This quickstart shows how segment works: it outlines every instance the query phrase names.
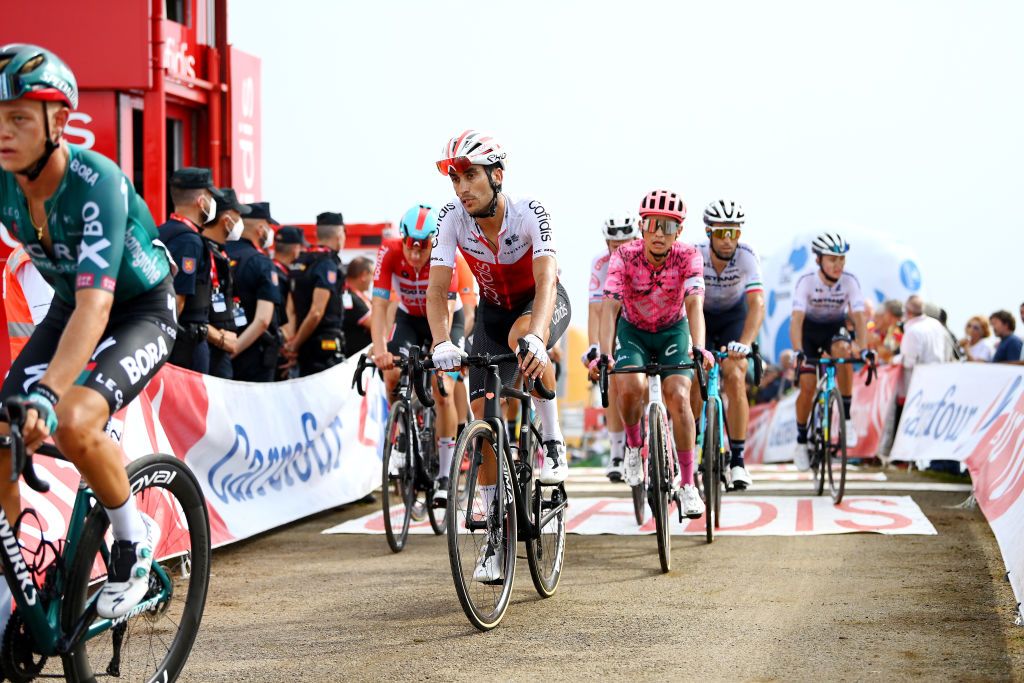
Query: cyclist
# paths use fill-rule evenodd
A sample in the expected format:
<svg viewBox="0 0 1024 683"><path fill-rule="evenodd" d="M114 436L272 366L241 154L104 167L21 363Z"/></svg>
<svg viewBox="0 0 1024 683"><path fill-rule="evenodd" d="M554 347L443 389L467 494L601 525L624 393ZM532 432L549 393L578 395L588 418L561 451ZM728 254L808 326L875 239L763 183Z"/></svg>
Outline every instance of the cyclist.
<svg viewBox="0 0 1024 683"><path fill-rule="evenodd" d="M742 204L729 200L716 200L707 205L703 216L708 242L699 245L704 262L706 338L708 349L728 351L730 357L722 363L721 374L727 404L727 416L731 454L730 469L732 484L738 489L746 489L753 484L744 462L745 439L749 414L749 403L746 395L747 355L756 340L765 315L764 289L759 258L750 246L738 241L746 219ZM698 392L692 392L696 416L702 403Z"/></svg>
<svg viewBox="0 0 1024 683"><path fill-rule="evenodd" d="M458 198L441 209L431 262L430 283L427 296L428 316L434 341L433 360L438 368L449 370L459 366L464 352L449 338L446 299L455 265L456 246L463 253L479 285L481 300L477 310L472 348L474 354L499 354L518 350L518 339L524 339L530 351L517 364L524 377L541 378L546 386L554 387L554 372L546 352L566 332L571 314L567 293L558 281L555 240L550 215L538 200L526 197L514 198L501 192L508 154L495 138L471 129L450 139L436 168L450 179ZM555 484L565 481L568 472L563 438L558 421L556 400L533 400L542 423L542 440L546 453L539 478L542 483ZM503 564L498 543L486 543L473 578L478 581L500 581ZM480 469L479 487L488 507L493 500L498 466L492 454ZM470 396L474 415L483 415L486 369L470 369ZM502 383L509 384L515 380L517 365L514 361L498 367Z"/></svg>
<svg viewBox="0 0 1024 683"><path fill-rule="evenodd" d="M583 364L589 368L590 364L599 358L601 313L602 304L609 263L612 253L619 247L635 239L638 232L638 218L630 213L609 218L604 222L602 230L607 247L592 260L589 288L588 329L589 348L582 358ZM617 394L609 386L608 407L604 412L611 446L610 461L605 475L613 482L622 481L623 463L625 448L625 435L618 406Z"/></svg>
<svg viewBox="0 0 1024 683"><path fill-rule="evenodd" d="M799 470L809 470L810 462L807 441L808 421L816 388L816 367L802 362L804 357L818 357L824 354L836 358L860 354L867 357L867 333L864 298L857 278L845 270L845 259L850 247L840 234L824 232L812 240L812 250L816 256L818 270L804 275L797 281L794 292L790 334L792 345L797 351L796 364L799 374L799 392L796 403L797 439L794 460ZM853 367L847 364L837 368L836 379L842 397L844 417L849 422L853 383ZM844 325L848 312L855 326L855 340L851 341ZM857 442L855 429L847 428L847 447L853 447Z"/></svg>
<svg viewBox="0 0 1024 683"><path fill-rule="evenodd" d="M75 76L55 54L31 44L10 44L0 48L0 215L56 293L51 307L12 366L0 393L6 405L20 405L26 411L22 431L30 453L52 434L62 453L75 465L106 510L113 537L107 581L101 589L95 607L102 618L123 617L145 595L161 529L136 507L118 445L103 432L112 414L135 398L168 358L176 336L176 304L168 252L156 241L157 231L152 216L130 181L114 162L97 153L72 146L61 139L71 112L79 103ZM19 486L0 476L0 502L12 526L20 510ZM0 458L0 472L11 472L8 450Z"/></svg>
<svg viewBox="0 0 1024 683"><path fill-rule="evenodd" d="M640 226L643 239L622 246L611 256L606 284L601 329L601 351L614 349L614 358L609 360L609 367L642 366L652 362L669 365L689 362L691 345L702 349L702 361L705 367L711 368L714 359L704 348L703 294L704 286L702 257L696 247L677 241L686 215L686 206L679 194L666 190L653 190L643 198L640 209ZM691 370L666 370L662 372L664 401L672 424L681 476L681 506L686 517L697 518L704 513L704 504L694 484L695 422L690 404ZM630 486L639 485L642 475L641 448L643 444L641 422L646 385L641 374L625 374L612 377L619 393L619 405L626 433L625 477Z"/></svg>
<svg viewBox="0 0 1024 683"><path fill-rule="evenodd" d="M394 355L408 356L410 349L431 344L431 330L427 321L426 294L429 277L433 237L437 229L437 214L429 205L421 204L407 210L399 224L400 238L385 240L378 251L374 273L371 330L375 363L383 372L390 400L400 377L400 370L394 366ZM446 396L442 396L435 383L431 384L436 407L436 428L440 466L436 480L434 504L440 506L447 503L448 475L454 450L457 418L452 393L454 389L452 378L440 373L437 380L444 384ZM451 339L461 340L463 323L461 311L455 311L461 303L457 297L458 277L451 279L447 302L452 321ZM392 291L398 296L398 306L391 335L387 335L387 314ZM393 474L397 474L397 466L402 458L392 457Z"/></svg>

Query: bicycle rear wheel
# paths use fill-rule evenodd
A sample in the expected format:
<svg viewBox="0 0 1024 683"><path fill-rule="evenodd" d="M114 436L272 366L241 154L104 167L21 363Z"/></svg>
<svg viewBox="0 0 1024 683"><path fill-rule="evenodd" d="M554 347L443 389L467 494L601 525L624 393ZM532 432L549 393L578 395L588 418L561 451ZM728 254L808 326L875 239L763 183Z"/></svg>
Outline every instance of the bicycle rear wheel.
<svg viewBox="0 0 1024 683"><path fill-rule="evenodd" d="M822 438L823 415L819 400L820 396L816 395L808 431L808 443L811 447L810 460L815 495L819 496L823 494L826 477L827 462L826 461L827 453L823 446Z"/></svg>
<svg viewBox="0 0 1024 683"><path fill-rule="evenodd" d="M652 489L651 501L655 519L660 564L663 572L671 571L671 539L669 509L669 502L671 494L671 474L663 415L658 405L651 405L648 416L649 452L649 460L652 464Z"/></svg>
<svg viewBox="0 0 1024 683"><path fill-rule="evenodd" d="M135 460L126 467L138 508L159 524L161 535L149 589L138 607L116 625L91 613L88 629L93 633L61 660L68 681L94 681L96 677L114 676L133 681L151 680L172 681L179 676L194 644L203 614L208 589L211 551L209 521L201 488L189 468L173 456L156 454ZM103 508L97 504L88 514L76 552L69 566L61 616L62 630L70 632L97 596L106 576L109 553L107 534L109 523ZM160 573L170 582L170 596L164 601L146 605L166 589Z"/></svg>
<svg viewBox="0 0 1024 683"><path fill-rule="evenodd" d="M429 413L430 431L431 437L427 443L420 443L424 450L423 460L425 473L430 485L426 492L426 507L431 527L436 536L444 534L446 526L445 522L447 506L435 507L433 503L440 463L437 440L433 436L435 432L433 426L436 422L434 415L434 409L431 408Z"/></svg>
<svg viewBox="0 0 1024 683"><path fill-rule="evenodd" d="M844 494L847 468L846 422L841 395L837 389L832 389L829 395L829 422L827 438L823 439L824 447L827 452L829 488L834 504L838 505L842 500Z"/></svg>
<svg viewBox="0 0 1024 683"><path fill-rule="evenodd" d="M498 457L498 476L493 503L488 507L478 483L478 474L483 463L485 447L497 452L498 439L490 424L483 420L477 420L467 425L456 446L450 477L451 482L446 519L449 560L456 592L466 616L476 628L486 631L498 626L507 608L513 585L516 558L517 524L515 509L510 493L512 484L507 457ZM482 582L475 579L474 574L488 543L496 545L502 572L497 580ZM468 468L463 471L463 463L468 463Z"/></svg>
<svg viewBox="0 0 1024 683"><path fill-rule="evenodd" d="M720 484L721 476L719 456L718 407L717 401L710 399L705 402L705 430L701 457L704 464L703 488L704 492L706 537L707 544L713 542L715 529L719 524L718 516L720 509L720 499L721 495Z"/></svg>
<svg viewBox="0 0 1024 683"><path fill-rule="evenodd" d="M415 477L411 454L413 436L410 425L408 404L403 401L398 401L392 406L386 427L382 464L382 506L387 543L393 552L400 552L406 544L416 494ZM392 467L397 471L397 475L391 474ZM397 466L392 466L392 460L397 460Z"/></svg>
<svg viewBox="0 0 1024 683"><path fill-rule="evenodd" d="M538 537L526 541L527 558L534 586L540 597L547 598L554 594L558 585L564 560L565 542L566 492L563 485L553 486L541 486L538 477L540 470L532 467L532 478L523 482L523 492L529 499L530 521L538 533ZM542 523L546 517L546 523Z"/></svg>

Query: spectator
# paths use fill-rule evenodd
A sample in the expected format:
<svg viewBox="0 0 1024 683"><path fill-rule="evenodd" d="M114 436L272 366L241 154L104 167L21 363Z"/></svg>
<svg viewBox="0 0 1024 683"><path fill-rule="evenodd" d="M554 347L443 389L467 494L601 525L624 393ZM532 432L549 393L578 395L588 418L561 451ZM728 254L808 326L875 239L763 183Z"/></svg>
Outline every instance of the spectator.
<svg viewBox="0 0 1024 683"><path fill-rule="evenodd" d="M343 328L345 340L345 355L350 357L367 347L371 342L370 324L371 316L371 300L369 292L373 280L374 260L361 256L354 259L348 264L342 301L344 309L344 319Z"/></svg>
<svg viewBox="0 0 1024 683"><path fill-rule="evenodd" d="M281 300L276 309L277 320L285 338L288 339L294 336L296 324L293 299L291 295L292 289L292 268L307 244L300 227L295 226L283 226L275 233L273 262L278 273L279 291ZM279 379L286 379L292 376L296 360L286 355L282 346L282 351L278 359Z"/></svg>
<svg viewBox="0 0 1024 683"><path fill-rule="evenodd" d="M761 385L755 388L753 396L755 404L763 404L778 399L782 382L782 374L780 368L773 364L765 363Z"/></svg>
<svg viewBox="0 0 1024 683"><path fill-rule="evenodd" d="M240 238L243 227L243 217L252 211L247 205L240 204L233 189L223 188L219 190L224 200L218 203L215 220L204 227L203 238L209 248L213 262L211 303L207 339L210 350L210 375L226 379L233 379L232 354L236 352L238 326L235 319L242 317L240 305L236 304L234 282L228 254L224 245L229 241L235 241Z"/></svg>
<svg viewBox="0 0 1024 683"><path fill-rule="evenodd" d="M979 316L973 316L968 321L965 327L965 338L959 341L959 346L963 351L968 361L987 362L991 361L995 351L989 341L991 330L987 321Z"/></svg>
<svg viewBox="0 0 1024 683"><path fill-rule="evenodd" d="M925 305L921 297L914 295L907 299L905 306L906 322L899 355L893 359L906 369L905 378L908 386L911 372L915 366L924 364L950 362L953 360L952 346L945 326L933 317L924 314Z"/></svg>
<svg viewBox="0 0 1024 683"><path fill-rule="evenodd" d="M211 171L206 168L185 167L177 170L171 175L170 188L174 210L167 221L158 228L159 239L168 249L178 269L174 278L179 330L169 360L171 364L205 373L209 371L208 323L211 305L213 271L210 250L202 238L202 226L215 219L217 204L224 199L213 183Z"/></svg>
<svg viewBox="0 0 1024 683"><path fill-rule="evenodd" d="M872 338L872 346L880 362L888 363L898 353L903 333L899 325L904 316L904 308L903 303L897 300L886 300L875 314L875 334Z"/></svg>
<svg viewBox="0 0 1024 683"><path fill-rule="evenodd" d="M278 274L270 258L259 249L268 249L273 241L273 231L270 224L276 222L271 218L269 202L258 202L250 205L251 213L244 218L241 238L225 245L233 263L235 284L243 313L235 354L232 359L234 379L244 381L273 382L280 343L275 308L279 301Z"/></svg>
<svg viewBox="0 0 1024 683"><path fill-rule="evenodd" d="M1022 349L1022 340L1014 334L1015 328L1015 321L1010 313L1004 310L998 310L990 316L990 324L995 335L999 340L992 358L992 362L1012 362L1020 360Z"/></svg>

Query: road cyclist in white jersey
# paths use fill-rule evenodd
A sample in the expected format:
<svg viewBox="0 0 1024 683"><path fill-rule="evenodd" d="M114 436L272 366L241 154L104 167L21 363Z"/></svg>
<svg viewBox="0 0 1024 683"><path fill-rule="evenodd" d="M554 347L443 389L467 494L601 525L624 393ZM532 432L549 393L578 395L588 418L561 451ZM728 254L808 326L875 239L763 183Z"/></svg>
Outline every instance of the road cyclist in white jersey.
<svg viewBox="0 0 1024 683"><path fill-rule="evenodd" d="M807 444L808 419L811 412L816 386L816 366L803 363L803 359L824 357L843 358L853 355L868 356L867 333L864 298L857 277L845 271L846 255L851 247L840 234L827 232L819 235L811 243L819 270L801 276L795 285L790 331L792 346L797 352L795 362L800 376L798 397L796 404L797 438L794 461L801 472L810 468L810 460ZM853 367L848 363L837 368L836 379L842 397L844 417L849 423L853 384ZM857 444L856 431L849 424L846 430L847 448ZM854 322L855 340L850 340L844 324L847 316Z"/></svg>
<svg viewBox="0 0 1024 683"><path fill-rule="evenodd" d="M744 457L745 442L749 413L749 404L746 396L747 356L756 340L765 316L764 288L760 262L757 255L750 246L739 241L746 220L743 205L731 200L715 200L705 208L703 218L708 242L698 245L704 261L706 339L708 349L729 352L729 358L722 362L721 373L727 404L726 410L731 456L729 469L732 485L739 490L752 486L752 480L745 466ZM699 415L702 403L699 392L691 392L695 416Z"/></svg>
<svg viewBox="0 0 1024 683"><path fill-rule="evenodd" d="M639 235L638 218L635 214L618 214L604 221L602 231L607 247L592 260L589 289L588 324L588 338L589 346L582 358L582 363L590 369L599 359L601 313L605 287L611 255L621 246L635 239ZM613 482L623 481L623 465L626 437L622 420L618 407L617 392L614 388L614 383L609 385L608 407L605 411L605 418L611 449L606 475Z"/></svg>
<svg viewBox="0 0 1024 683"><path fill-rule="evenodd" d="M501 191L508 153L494 137L470 129L452 138L445 147L436 168L450 179L457 197L441 209L432 254L427 299L427 313L434 344L432 358L435 368L448 371L460 368L464 353L449 337L448 291L457 248L461 251L481 288L471 353L496 355L518 350L518 341L523 338L530 351L518 362L499 365L502 384L513 383L517 370L525 377L542 380L547 388L555 385L554 369L547 352L567 330L571 314L567 293L558 282L555 241L549 213L539 201L531 198L512 198ZM539 480L546 485L564 482L568 473L564 441L558 420L556 399L544 400L535 396L534 404L541 419L542 440L546 454ZM484 544L474 579L483 582L500 580L504 564L499 548L489 542ZM479 488L488 507L492 504L497 478L497 464L493 453L488 453L479 472ZM486 369L470 369L470 396L474 415L484 415Z"/></svg>

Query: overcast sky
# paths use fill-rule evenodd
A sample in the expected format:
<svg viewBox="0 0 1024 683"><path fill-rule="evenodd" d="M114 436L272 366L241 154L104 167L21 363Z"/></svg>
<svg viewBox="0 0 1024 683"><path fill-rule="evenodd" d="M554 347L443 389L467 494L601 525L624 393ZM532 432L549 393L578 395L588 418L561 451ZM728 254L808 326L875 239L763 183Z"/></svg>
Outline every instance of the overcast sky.
<svg viewBox="0 0 1024 683"><path fill-rule="evenodd" d="M1022 205L1024 129L1024 2L616 2L373 2L232 0L229 37L236 46L262 58L263 190L279 221L309 222L322 210L341 210L349 222L396 221L407 207L420 202L444 203L454 193L433 165L448 137L470 126L496 133L510 152L505 191L539 198L553 215L565 285L573 298L575 324L584 325L589 261L602 246L599 226L607 214L635 209L646 190L662 186L681 192L691 208L686 235L701 232L700 210L719 195L743 201L749 218L744 238L767 257L787 245L794 234L833 224L869 226L915 248L930 297L949 309L956 332L970 314L1017 308L1024 299Z"/></svg>

